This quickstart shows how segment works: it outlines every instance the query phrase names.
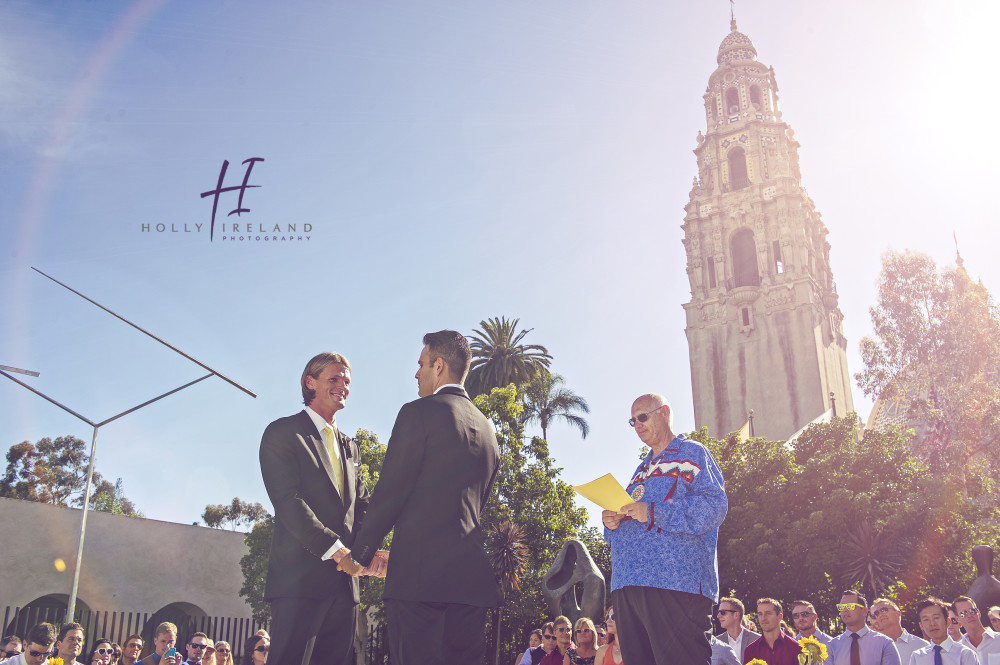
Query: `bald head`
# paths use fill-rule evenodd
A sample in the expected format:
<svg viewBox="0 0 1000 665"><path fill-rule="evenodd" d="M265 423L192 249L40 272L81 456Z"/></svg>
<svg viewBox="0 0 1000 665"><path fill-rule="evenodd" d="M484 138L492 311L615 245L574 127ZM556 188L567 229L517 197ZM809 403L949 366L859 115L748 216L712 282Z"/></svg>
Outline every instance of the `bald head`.
<svg viewBox="0 0 1000 665"><path fill-rule="evenodd" d="M674 438L672 412L668 401L663 395L652 393L639 396L633 403L631 411L631 421L639 438L654 451L658 452L665 448Z"/></svg>

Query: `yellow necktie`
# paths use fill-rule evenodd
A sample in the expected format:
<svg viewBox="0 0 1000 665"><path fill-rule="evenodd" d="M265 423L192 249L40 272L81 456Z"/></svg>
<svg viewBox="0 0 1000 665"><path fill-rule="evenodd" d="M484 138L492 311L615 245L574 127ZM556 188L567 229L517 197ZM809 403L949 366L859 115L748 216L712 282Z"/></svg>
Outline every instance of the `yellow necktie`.
<svg viewBox="0 0 1000 665"><path fill-rule="evenodd" d="M339 454L339 448L337 438L331 425L327 424L323 430L323 439L331 459L336 486L342 497L344 494L343 469Z"/></svg>

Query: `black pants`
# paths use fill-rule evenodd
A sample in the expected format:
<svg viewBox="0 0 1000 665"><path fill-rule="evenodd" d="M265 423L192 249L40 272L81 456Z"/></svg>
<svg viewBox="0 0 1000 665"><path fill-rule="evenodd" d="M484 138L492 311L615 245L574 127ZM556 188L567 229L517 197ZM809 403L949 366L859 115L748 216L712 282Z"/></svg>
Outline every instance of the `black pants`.
<svg viewBox="0 0 1000 665"><path fill-rule="evenodd" d="M350 593L337 593L328 598L279 598L271 600L272 618L269 631L272 637L268 659L269 665L355 665L355 642L357 631L358 607Z"/></svg>
<svg viewBox="0 0 1000 665"><path fill-rule="evenodd" d="M620 637L623 662L632 665L710 665L712 652L710 642L712 600L702 595L648 587L626 586L612 593L617 630Z"/></svg>
<svg viewBox="0 0 1000 665"><path fill-rule="evenodd" d="M388 625L390 656L393 665L428 665L460 663L464 665L478 665L484 662L486 648L485 625L487 608L461 604L408 601L396 599L385 599L384 604Z"/></svg>

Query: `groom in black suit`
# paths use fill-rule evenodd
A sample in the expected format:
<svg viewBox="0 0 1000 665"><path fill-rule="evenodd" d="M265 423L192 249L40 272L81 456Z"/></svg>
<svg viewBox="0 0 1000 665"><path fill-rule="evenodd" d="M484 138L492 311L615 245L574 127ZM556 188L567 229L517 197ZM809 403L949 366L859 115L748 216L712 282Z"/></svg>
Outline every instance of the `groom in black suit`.
<svg viewBox="0 0 1000 665"><path fill-rule="evenodd" d="M275 665L346 665L353 662L359 592L357 579L337 570L337 564L347 555L367 510L370 497L360 474L360 459L357 444L336 427L335 413L344 407L350 388L350 364L341 354L322 353L309 360L300 380L306 410L270 423L263 434L259 455L264 484L275 511L274 528L265 593L272 610L269 662ZM380 554L370 572L376 572L384 560Z"/></svg>
<svg viewBox="0 0 1000 665"><path fill-rule="evenodd" d="M384 536L395 526L384 595L391 659L394 665L431 665L437 663L482 663L485 655L485 622L487 609L496 607L503 598L485 549L480 514L488 498L499 465L499 451L493 428L484 415L474 406L462 385L470 367L471 351L464 335L448 330L424 335L417 374L419 399L403 406L397 417L365 522L355 536L352 558L340 563L347 569L371 565Z"/></svg>

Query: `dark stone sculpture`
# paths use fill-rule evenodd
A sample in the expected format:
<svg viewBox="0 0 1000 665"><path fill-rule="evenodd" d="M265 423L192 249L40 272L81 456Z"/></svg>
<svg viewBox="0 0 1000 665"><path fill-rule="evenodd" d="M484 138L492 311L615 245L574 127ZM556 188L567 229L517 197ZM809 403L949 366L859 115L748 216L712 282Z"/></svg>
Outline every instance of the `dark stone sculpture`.
<svg viewBox="0 0 1000 665"><path fill-rule="evenodd" d="M605 608L605 579L584 544L577 540L571 539L566 542L543 578L543 595L553 615L565 615L574 623L581 617L588 617L598 623L603 616ZM576 584L583 582L583 591L582 598L577 597Z"/></svg>
<svg viewBox="0 0 1000 665"><path fill-rule="evenodd" d="M984 626L991 627L987 613L990 606L1000 605L1000 582L992 573L994 554L992 547L987 545L981 545L973 548L972 555L977 571L977 577L970 587L966 595L972 598L980 612L980 619Z"/></svg>

